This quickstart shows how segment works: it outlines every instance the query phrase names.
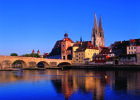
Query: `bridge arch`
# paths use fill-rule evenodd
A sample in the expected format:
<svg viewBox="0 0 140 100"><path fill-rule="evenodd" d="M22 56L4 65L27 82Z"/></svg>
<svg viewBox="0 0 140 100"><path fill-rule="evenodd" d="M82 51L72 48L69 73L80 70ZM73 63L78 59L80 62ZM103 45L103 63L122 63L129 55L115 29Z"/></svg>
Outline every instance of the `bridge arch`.
<svg viewBox="0 0 140 100"><path fill-rule="evenodd" d="M67 62L62 62L58 64L57 67L70 66L71 66L71 63Z"/></svg>
<svg viewBox="0 0 140 100"><path fill-rule="evenodd" d="M12 67L15 68L27 68L28 67L26 62L23 60L15 60L14 62L13 60Z"/></svg>
<svg viewBox="0 0 140 100"><path fill-rule="evenodd" d="M43 61L39 61L36 66L39 68L47 68L49 65L47 62Z"/></svg>

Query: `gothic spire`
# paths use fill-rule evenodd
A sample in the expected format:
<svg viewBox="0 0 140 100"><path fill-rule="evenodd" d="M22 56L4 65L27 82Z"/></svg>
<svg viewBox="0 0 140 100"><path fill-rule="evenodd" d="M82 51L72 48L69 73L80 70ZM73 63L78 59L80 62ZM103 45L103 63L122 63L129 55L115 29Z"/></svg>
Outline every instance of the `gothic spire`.
<svg viewBox="0 0 140 100"><path fill-rule="evenodd" d="M100 15L99 27L99 31L103 31L102 24L101 17Z"/></svg>
<svg viewBox="0 0 140 100"><path fill-rule="evenodd" d="M95 14L94 25L93 29L98 29L97 21L96 12Z"/></svg>

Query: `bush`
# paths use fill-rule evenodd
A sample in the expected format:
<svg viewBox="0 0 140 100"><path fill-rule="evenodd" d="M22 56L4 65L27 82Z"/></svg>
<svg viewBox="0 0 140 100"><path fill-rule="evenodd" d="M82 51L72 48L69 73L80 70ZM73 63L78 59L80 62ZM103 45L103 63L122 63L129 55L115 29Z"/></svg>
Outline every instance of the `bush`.
<svg viewBox="0 0 140 100"><path fill-rule="evenodd" d="M10 56L18 56L18 54L16 53L11 53Z"/></svg>

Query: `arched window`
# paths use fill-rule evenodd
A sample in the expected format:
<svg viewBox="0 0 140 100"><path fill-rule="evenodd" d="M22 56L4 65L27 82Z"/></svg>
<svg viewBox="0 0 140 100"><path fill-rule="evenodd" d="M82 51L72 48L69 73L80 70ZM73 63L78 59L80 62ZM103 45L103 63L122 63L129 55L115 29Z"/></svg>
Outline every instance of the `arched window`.
<svg viewBox="0 0 140 100"><path fill-rule="evenodd" d="M102 36L100 32L99 34L100 38Z"/></svg>

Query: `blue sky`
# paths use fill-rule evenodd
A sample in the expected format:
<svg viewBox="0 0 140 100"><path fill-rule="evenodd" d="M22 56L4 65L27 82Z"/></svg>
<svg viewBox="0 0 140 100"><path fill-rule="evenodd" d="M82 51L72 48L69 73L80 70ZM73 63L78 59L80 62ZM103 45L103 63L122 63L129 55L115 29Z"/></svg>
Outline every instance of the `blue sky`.
<svg viewBox="0 0 140 100"><path fill-rule="evenodd" d="M96 12L98 24L99 24L99 19L101 15L102 21L105 37L105 45L108 46L116 41L133 39L140 38L140 5L139 7L140 1L138 0L0 0L0 55L9 55L14 52L20 55L28 53L31 53L34 48L36 52L39 49L42 55L45 52L50 52L54 45L57 40L63 39L63 35L67 32L69 36L73 41L80 40L81 35L84 41L91 41L91 34L93 26L95 12Z"/></svg>

